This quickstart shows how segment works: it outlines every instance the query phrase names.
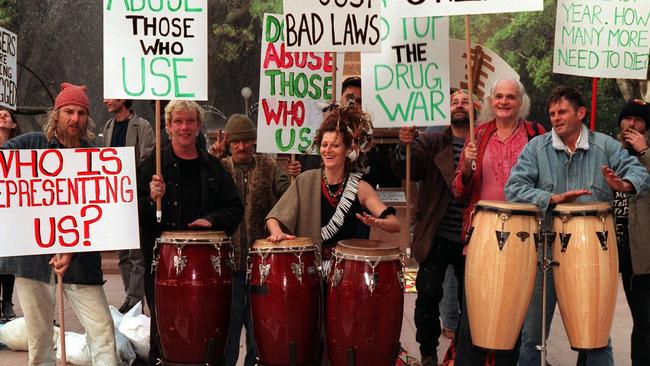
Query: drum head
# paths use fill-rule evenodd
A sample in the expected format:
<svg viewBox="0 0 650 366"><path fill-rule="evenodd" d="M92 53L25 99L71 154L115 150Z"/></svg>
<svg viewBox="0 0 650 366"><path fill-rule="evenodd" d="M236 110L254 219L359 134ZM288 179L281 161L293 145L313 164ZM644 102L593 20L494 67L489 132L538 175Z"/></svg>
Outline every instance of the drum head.
<svg viewBox="0 0 650 366"><path fill-rule="evenodd" d="M295 239L285 240L278 242L272 242L265 239L259 239L254 242L253 249L271 249L275 250L282 249L288 249L310 247L314 247L313 241L308 237L296 237Z"/></svg>
<svg viewBox="0 0 650 366"><path fill-rule="evenodd" d="M595 215L599 212L607 212L611 211L611 205L606 202L587 202L583 203L579 202L574 202L572 203L558 204L552 211L553 215L566 214L574 215L579 216L590 215Z"/></svg>
<svg viewBox="0 0 650 366"><path fill-rule="evenodd" d="M522 214L528 213L532 214L536 214L540 211L537 206L533 204L516 203L512 202L503 201L483 200L479 200L475 206L477 211L480 210L493 211L506 210L513 211L513 214L519 213Z"/></svg>
<svg viewBox="0 0 650 366"><path fill-rule="evenodd" d="M205 244L220 243L227 239L227 237L223 231L198 231L186 230L184 231L165 231L161 234L160 241L162 243L185 244Z"/></svg>
<svg viewBox="0 0 650 366"><path fill-rule="evenodd" d="M345 256L357 256L374 257L395 256L399 256L401 252L398 246L394 244L376 240L354 239L350 239L348 240L343 240L339 241L335 249L336 252Z"/></svg>

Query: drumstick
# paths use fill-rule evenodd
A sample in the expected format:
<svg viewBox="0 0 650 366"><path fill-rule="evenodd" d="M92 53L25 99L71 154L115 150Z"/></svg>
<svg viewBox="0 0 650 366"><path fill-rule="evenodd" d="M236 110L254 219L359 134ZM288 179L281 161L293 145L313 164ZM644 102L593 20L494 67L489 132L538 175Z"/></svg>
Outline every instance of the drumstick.
<svg viewBox="0 0 650 366"><path fill-rule="evenodd" d="M65 327L64 308L63 277L61 274L57 274L57 295L60 308L59 311L59 321L60 325L59 332L60 338L59 336L61 356L60 359L63 366L67 365L66 349L65 340ZM57 262L61 259L61 254L56 254Z"/></svg>

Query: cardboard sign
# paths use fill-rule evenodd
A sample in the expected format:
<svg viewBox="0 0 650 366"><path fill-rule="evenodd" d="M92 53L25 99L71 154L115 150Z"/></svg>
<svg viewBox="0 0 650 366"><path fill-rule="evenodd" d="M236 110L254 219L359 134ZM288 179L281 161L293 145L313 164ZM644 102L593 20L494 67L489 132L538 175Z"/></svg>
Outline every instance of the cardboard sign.
<svg viewBox="0 0 650 366"><path fill-rule="evenodd" d="M282 15L265 14L263 28L261 52L259 104L257 136L257 151L268 153L306 153L311 144L313 135L323 119L323 109L332 101L333 81L332 75L333 65L333 53L297 52L289 52L283 40L283 19ZM343 54L338 58L337 89L339 95L341 90L343 63Z"/></svg>
<svg viewBox="0 0 650 366"><path fill-rule="evenodd" d="M14 110L16 109L17 101L17 35L1 27L0 28L0 35L1 39L0 44L0 105Z"/></svg>
<svg viewBox="0 0 650 366"><path fill-rule="evenodd" d="M509 0L395 0L395 11L397 16L404 17L445 16L460 15L485 14L506 13L532 11L539 11L543 10L543 0L519 0L515 1Z"/></svg>
<svg viewBox="0 0 650 366"><path fill-rule="evenodd" d="M137 195L134 152L133 147L117 148L94 148L27 150L0 150L0 257L22 255L99 251L139 248Z"/></svg>
<svg viewBox="0 0 650 366"><path fill-rule="evenodd" d="M201 0L157 1L126 0L104 0L104 98L121 99L144 99L167 100L176 99L207 100L208 67L207 20L207 3Z"/></svg>
<svg viewBox="0 0 650 366"><path fill-rule="evenodd" d="M553 72L557 73L600 78L646 79L649 61L650 47L650 1L564 0L558 0L556 22Z"/></svg>
<svg viewBox="0 0 650 366"><path fill-rule="evenodd" d="M373 115L373 127L390 127L443 125L449 123L450 96L449 85L449 27L447 18L437 17L413 18L399 18L394 10L398 0L386 1L382 16L382 52L378 54L361 54L362 85L364 102L364 109Z"/></svg>
<svg viewBox="0 0 650 366"><path fill-rule="evenodd" d="M380 52L380 1L376 0L284 0L285 39L288 50L295 51L308 50L318 52Z"/></svg>

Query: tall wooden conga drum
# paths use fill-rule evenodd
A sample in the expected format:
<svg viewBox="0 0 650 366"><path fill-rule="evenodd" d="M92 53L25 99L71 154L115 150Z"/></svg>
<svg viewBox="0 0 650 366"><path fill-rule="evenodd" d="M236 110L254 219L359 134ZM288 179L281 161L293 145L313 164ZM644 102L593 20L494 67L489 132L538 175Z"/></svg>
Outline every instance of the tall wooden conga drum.
<svg viewBox="0 0 650 366"><path fill-rule="evenodd" d="M557 233L553 246L553 258L559 265L553 267L555 291L566 332L572 348L576 350L588 350L599 349L607 346L613 320L618 288L618 255L614 223L610 204L601 202L591 203L571 203L557 205L553 212L553 231Z"/></svg>
<svg viewBox="0 0 650 366"><path fill-rule="evenodd" d="M321 297L322 279L318 266L317 248L309 238L299 237L293 240L286 240L276 243L265 240L256 240L249 254L250 267L250 295L253 332L257 347L260 364L273 366L290 365L311 365L316 363L320 343L321 325Z"/></svg>
<svg viewBox="0 0 650 366"><path fill-rule="evenodd" d="M223 232L211 231L178 231L176 232L163 232L156 244L155 275L155 297L156 319L162 351L163 364L206 364L219 363L223 361L230 317L232 286L232 252L229 238Z"/></svg>
<svg viewBox="0 0 650 366"><path fill-rule="evenodd" d="M467 251L465 277L465 288L468 314L473 344L478 347L496 351L508 351L513 349L520 333L533 292L537 267L535 235L539 232L539 211L535 205L483 200L476 203L472 224L472 231Z"/></svg>
<svg viewBox="0 0 650 366"><path fill-rule="evenodd" d="M334 263L329 274L326 311L327 325L328 349L331 365L335 366L358 365L370 365L385 366L394 365L398 354L404 302L404 277L401 261L402 255L397 245L371 240L341 240L333 252Z"/></svg>

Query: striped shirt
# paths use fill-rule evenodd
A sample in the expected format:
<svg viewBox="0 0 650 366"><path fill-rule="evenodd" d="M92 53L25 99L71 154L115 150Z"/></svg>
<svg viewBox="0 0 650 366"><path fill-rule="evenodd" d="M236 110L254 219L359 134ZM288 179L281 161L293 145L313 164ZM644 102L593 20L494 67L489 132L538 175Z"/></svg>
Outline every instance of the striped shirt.
<svg viewBox="0 0 650 366"><path fill-rule="evenodd" d="M455 242L461 243L461 233L463 221L463 213L467 206L467 201L459 201L454 198L453 197L437 229L436 236ZM457 168L464 145L464 139L453 136L454 166Z"/></svg>

